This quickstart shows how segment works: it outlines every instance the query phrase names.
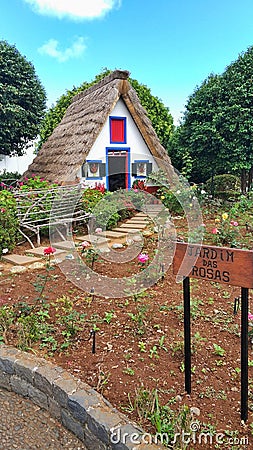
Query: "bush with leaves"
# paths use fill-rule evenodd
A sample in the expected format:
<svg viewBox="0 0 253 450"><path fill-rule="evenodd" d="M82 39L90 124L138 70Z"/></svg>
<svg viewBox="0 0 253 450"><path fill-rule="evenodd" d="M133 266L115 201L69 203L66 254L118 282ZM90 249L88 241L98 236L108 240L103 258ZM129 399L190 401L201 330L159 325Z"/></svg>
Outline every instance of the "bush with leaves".
<svg viewBox="0 0 253 450"><path fill-rule="evenodd" d="M94 208L102 199L104 195L103 192L98 189L86 188L88 189L85 189L82 195L82 200L83 210L86 212L90 212L92 213Z"/></svg>
<svg viewBox="0 0 253 450"><path fill-rule="evenodd" d="M103 229L110 229L115 227L119 221L120 219L120 215L118 211L119 207L118 208L118 203L112 200L111 197L111 193L107 193L104 197L103 201L101 202L94 208L93 213L95 217L95 219L96 227L100 227Z"/></svg>
<svg viewBox="0 0 253 450"><path fill-rule="evenodd" d="M15 247L18 233L18 224L16 206L16 202L12 193L6 190L2 190L0 193L0 257L4 253L10 251Z"/></svg>
<svg viewBox="0 0 253 450"><path fill-rule="evenodd" d="M51 183L45 179L35 175L29 178L25 177L23 181L19 182L19 189L22 191L41 190L44 190L51 189L58 186L57 185L56 183Z"/></svg>
<svg viewBox="0 0 253 450"><path fill-rule="evenodd" d="M42 119L46 108L46 95L45 90L37 76L34 67L17 49L14 45L10 45L5 41L0 41L0 138L0 153L7 155L22 155L33 139L37 137Z"/></svg>
<svg viewBox="0 0 253 450"><path fill-rule="evenodd" d="M12 186L16 185L17 181L21 178L21 175L17 172L9 172L4 169L2 173L0 175L0 189L4 189L7 188L12 185Z"/></svg>
<svg viewBox="0 0 253 450"><path fill-rule="evenodd" d="M237 198L240 194L240 178L235 175L231 174L224 174L220 175L217 175L212 178L208 179L205 185L206 191L214 196L214 197L226 200Z"/></svg>

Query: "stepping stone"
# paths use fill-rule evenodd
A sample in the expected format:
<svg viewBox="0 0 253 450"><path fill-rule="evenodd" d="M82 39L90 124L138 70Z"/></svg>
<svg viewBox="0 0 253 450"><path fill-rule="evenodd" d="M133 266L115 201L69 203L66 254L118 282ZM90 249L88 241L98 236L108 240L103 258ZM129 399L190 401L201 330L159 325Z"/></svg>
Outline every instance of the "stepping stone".
<svg viewBox="0 0 253 450"><path fill-rule="evenodd" d="M147 226L149 222L148 218L147 220L143 220L140 218L141 219L136 218L138 219L133 218L133 219L126 220L128 221L125 223L130 224L141 224Z"/></svg>
<svg viewBox="0 0 253 450"><path fill-rule="evenodd" d="M105 238L103 233L99 233L99 235L89 235L79 236L75 238L76 240L81 242L86 241L91 243L92 244L98 244L96 245L104 244L110 241L110 239L107 239Z"/></svg>
<svg viewBox="0 0 253 450"><path fill-rule="evenodd" d="M132 228L122 227L124 226L117 228L112 229L114 230L112 231L119 232L122 234L129 233L133 234L131 233L136 233L141 230L139 230L136 228L130 227Z"/></svg>
<svg viewBox="0 0 253 450"><path fill-rule="evenodd" d="M15 254L12 254L8 255L2 256L2 259L5 261L10 263L14 265L19 265L23 266L27 264L31 264L35 262L41 261L41 259L39 258L21 255Z"/></svg>
<svg viewBox="0 0 253 450"><path fill-rule="evenodd" d="M15 274L18 273L22 273L26 271L27 271L27 267L25 266L19 265L21 266L15 266L11 267L10 272Z"/></svg>
<svg viewBox="0 0 253 450"><path fill-rule="evenodd" d="M30 269L31 270L35 270L45 268L45 262L39 261L40 262L35 262L27 267ZM16 266L19 267L23 267L21 266Z"/></svg>
<svg viewBox="0 0 253 450"><path fill-rule="evenodd" d="M48 248L46 247L37 247L37 248L26 250L25 251L26 254L30 254L36 256L44 257L45 256L44 253L45 248ZM56 249L56 253L55 251L52 255L49 256L53 256L58 255L64 252L64 250L58 249Z"/></svg>
<svg viewBox="0 0 253 450"><path fill-rule="evenodd" d="M122 233L120 228L119 227L116 231L116 229L105 231L99 234L113 239L119 239L124 237L124 233L123 232Z"/></svg>
<svg viewBox="0 0 253 450"><path fill-rule="evenodd" d="M127 223L121 224L123 225L119 227L119 229L124 228L138 229L141 230L145 228L146 228L147 224L134 223L130 223L126 222Z"/></svg>
<svg viewBox="0 0 253 450"><path fill-rule="evenodd" d="M133 217L137 218L138 216L138 218L140 217L143 218L141 217L145 218L149 218L146 216L148 215L142 212L140 212L138 213Z"/></svg>
<svg viewBox="0 0 253 450"><path fill-rule="evenodd" d="M75 244L71 241L62 241L60 242L54 243L54 245L53 246L58 249L67 250L75 250Z"/></svg>

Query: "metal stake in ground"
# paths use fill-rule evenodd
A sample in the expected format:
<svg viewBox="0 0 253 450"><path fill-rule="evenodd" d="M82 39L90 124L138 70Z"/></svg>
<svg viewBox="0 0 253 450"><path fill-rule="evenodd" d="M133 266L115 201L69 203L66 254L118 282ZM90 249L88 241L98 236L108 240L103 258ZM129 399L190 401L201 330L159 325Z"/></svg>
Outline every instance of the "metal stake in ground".
<svg viewBox="0 0 253 450"><path fill-rule="evenodd" d="M188 394L192 393L191 392L191 340L190 317L190 282L189 277L185 277L183 281L183 287L184 309L184 341L185 363L185 389Z"/></svg>
<svg viewBox="0 0 253 450"><path fill-rule="evenodd" d="M95 354L95 350L96 338L96 334L95 330L93 330L91 331L92 343L92 354Z"/></svg>
<svg viewBox="0 0 253 450"><path fill-rule="evenodd" d="M247 421L248 415L248 288L241 288L241 420Z"/></svg>

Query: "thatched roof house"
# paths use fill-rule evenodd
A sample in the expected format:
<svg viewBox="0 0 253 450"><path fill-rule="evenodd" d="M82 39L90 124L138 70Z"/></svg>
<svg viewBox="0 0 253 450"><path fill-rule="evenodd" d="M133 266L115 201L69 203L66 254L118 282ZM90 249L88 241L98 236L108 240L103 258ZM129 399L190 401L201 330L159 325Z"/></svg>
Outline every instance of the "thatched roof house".
<svg viewBox="0 0 253 450"><path fill-rule="evenodd" d="M145 178L148 167L152 168L152 156L162 159L170 163L168 154L160 143L145 110L142 106L135 91L128 80L129 72L116 70L96 84L74 97L62 120L45 143L24 175L29 177L33 174L43 177L50 181L67 182L73 182L78 177L82 176L89 181L100 180L108 182L109 177L116 166L122 171L123 165L119 162L124 160L124 171L129 172L129 179L124 187L130 187L133 178ZM136 171L132 166L139 161L147 165L143 174L131 173L131 170ZM87 162L98 164L95 168L98 172L93 174L89 171L91 167L87 167ZM109 162L117 160L118 164L109 167ZM118 159L127 153L125 158ZM112 155L118 157L113 159ZM153 170L155 165L153 160Z"/></svg>

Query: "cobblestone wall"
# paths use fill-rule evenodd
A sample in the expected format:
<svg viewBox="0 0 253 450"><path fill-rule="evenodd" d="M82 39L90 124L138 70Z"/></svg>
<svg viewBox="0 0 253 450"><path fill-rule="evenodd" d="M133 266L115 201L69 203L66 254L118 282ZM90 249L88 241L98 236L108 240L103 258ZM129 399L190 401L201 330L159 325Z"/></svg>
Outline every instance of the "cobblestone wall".
<svg viewBox="0 0 253 450"><path fill-rule="evenodd" d="M5 345L0 345L0 386L28 398L39 406L49 411L50 415L60 421L65 427L71 431L91 450L161 450L165 448L161 445L149 444L146 437L143 442L144 432L133 423L130 423L126 416L120 413L103 397L88 385L61 368L52 364L45 360Z"/></svg>

